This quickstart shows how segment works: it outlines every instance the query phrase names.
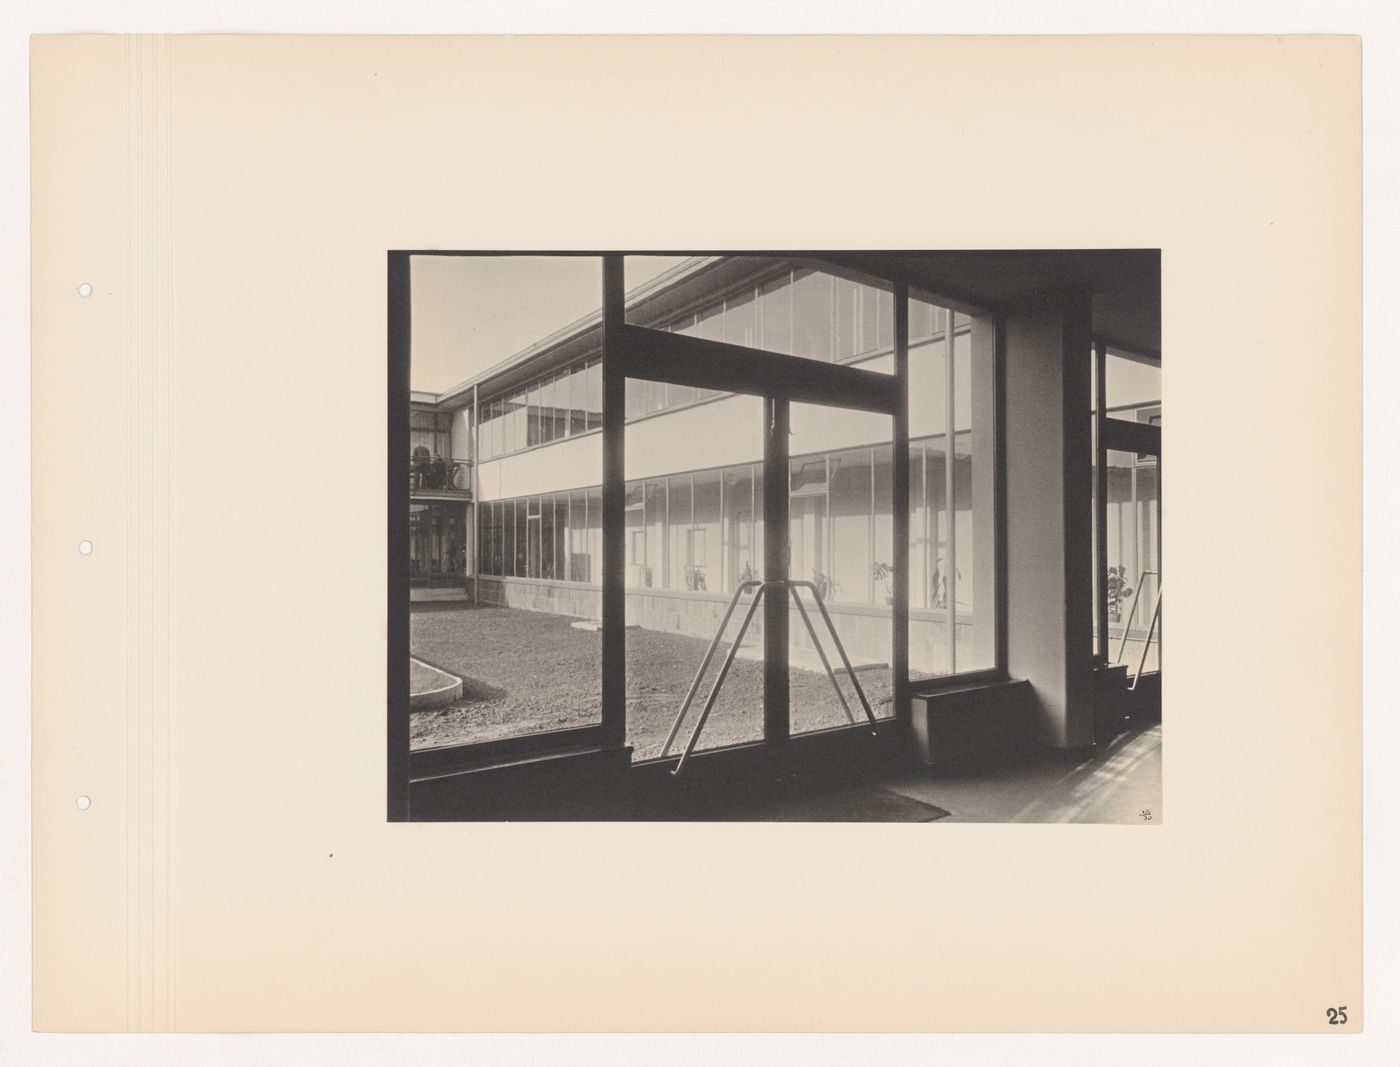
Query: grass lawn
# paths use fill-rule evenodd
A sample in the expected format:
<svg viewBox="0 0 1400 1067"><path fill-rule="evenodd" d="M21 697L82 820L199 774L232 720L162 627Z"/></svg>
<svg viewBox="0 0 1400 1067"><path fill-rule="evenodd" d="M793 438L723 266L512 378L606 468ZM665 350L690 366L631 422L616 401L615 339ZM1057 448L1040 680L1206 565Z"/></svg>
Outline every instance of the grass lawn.
<svg viewBox="0 0 1400 1067"><path fill-rule="evenodd" d="M480 741L596 723L600 718L599 673L600 633L575 630L570 617L493 607L450 603L416 605L410 616L411 654L463 679L463 698L450 706L412 713L411 742L414 749ZM627 631L627 735L636 759L657 757L707 647L705 639L634 628ZM757 660L737 658L696 747L709 748L762 738L763 667ZM825 673L793 668L788 679L794 733L846 724L847 719ZM891 715L890 671L880 667L859 672L860 683L878 717ZM671 753L682 749L728 647L720 646ZM844 673L837 674L853 713L861 720L865 716Z"/></svg>

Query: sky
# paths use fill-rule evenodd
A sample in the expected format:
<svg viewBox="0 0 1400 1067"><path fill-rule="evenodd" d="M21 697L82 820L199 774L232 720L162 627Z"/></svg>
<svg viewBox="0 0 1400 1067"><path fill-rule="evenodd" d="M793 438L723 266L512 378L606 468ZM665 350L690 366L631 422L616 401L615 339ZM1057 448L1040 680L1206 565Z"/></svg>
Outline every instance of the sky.
<svg viewBox="0 0 1400 1067"><path fill-rule="evenodd" d="M412 390L441 392L506 359L562 327L601 308L601 259L593 256L565 257L521 256L517 257L413 256L411 262L412 314ZM682 261L684 257L626 257L625 284L629 290Z"/></svg>

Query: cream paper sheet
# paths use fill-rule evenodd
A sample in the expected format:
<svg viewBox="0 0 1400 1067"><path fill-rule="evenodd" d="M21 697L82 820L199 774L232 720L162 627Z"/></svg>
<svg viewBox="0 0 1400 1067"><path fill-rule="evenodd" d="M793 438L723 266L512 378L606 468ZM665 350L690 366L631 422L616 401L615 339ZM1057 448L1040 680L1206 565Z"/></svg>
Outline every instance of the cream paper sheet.
<svg viewBox="0 0 1400 1067"><path fill-rule="evenodd" d="M34 787L34 1025L43 1030L578 1030L1355 1031L1361 1027L1360 622L1360 46L1346 38L344 38L42 37L33 41ZM1163 529L1174 575L1162 826L389 824L384 820L385 252L390 249L1101 248L1162 248L1168 487ZM312 489L296 476L294 456L310 436L333 457ZM1326 1008L1344 1005L1349 1025L1329 1027Z"/></svg>

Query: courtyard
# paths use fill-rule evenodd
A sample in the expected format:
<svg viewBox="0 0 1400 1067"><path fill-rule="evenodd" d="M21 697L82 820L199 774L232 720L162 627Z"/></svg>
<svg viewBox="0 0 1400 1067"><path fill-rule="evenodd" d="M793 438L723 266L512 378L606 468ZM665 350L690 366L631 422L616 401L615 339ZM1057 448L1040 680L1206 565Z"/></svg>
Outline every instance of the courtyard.
<svg viewBox="0 0 1400 1067"><path fill-rule="evenodd" d="M413 657L463 679L462 698L446 707L413 712L410 744L417 749L487 741L592 724L600 721L600 633L575 627L573 617L453 602L415 604L410 617L410 646ZM705 639L632 627L627 630L627 739L637 760L658 757L708 645ZM762 644L747 636L697 744L698 750L760 740L763 726L763 665L757 654ZM827 676L804 661L788 673L793 733L839 727L850 722ZM892 716L892 693L888 665L856 665L859 682L877 718ZM715 654L670 754L679 753L694 725L739 624L736 617ZM838 669L838 680L852 713L860 720L865 716L848 678ZM825 649L835 666L834 650Z"/></svg>

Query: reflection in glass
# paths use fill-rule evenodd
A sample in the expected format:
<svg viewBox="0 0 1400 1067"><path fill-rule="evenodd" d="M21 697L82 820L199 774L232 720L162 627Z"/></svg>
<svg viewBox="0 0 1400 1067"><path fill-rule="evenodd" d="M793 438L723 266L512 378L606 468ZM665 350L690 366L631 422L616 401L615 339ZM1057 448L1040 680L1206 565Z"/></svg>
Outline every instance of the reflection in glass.
<svg viewBox="0 0 1400 1067"><path fill-rule="evenodd" d="M1108 350L1105 361L1105 389L1106 411L1108 417L1136 421L1135 410L1141 407L1162 404L1161 362L1151 362L1134 358Z"/></svg>
<svg viewBox="0 0 1400 1067"><path fill-rule="evenodd" d="M721 592L732 593L741 582L757 579L761 563L754 554L754 524L755 506L762 503L755 500L752 467L747 465L722 471L722 516L724 569L725 577Z"/></svg>
<svg viewBox="0 0 1400 1067"><path fill-rule="evenodd" d="M792 354L792 308L793 292L790 282L790 275L785 273L760 287L761 342L760 347L768 351L783 354Z"/></svg>
<svg viewBox="0 0 1400 1067"><path fill-rule="evenodd" d="M1107 450L1108 484L1106 500L1106 589L1110 662L1125 663L1135 670L1144 648L1160 588L1160 520L1158 474L1155 458L1140 459L1133 453ZM1160 634L1154 633L1143 670L1159 670Z"/></svg>
<svg viewBox="0 0 1400 1067"><path fill-rule="evenodd" d="M791 289L793 330L792 354L802 357L830 361L832 357L832 307L835 278L808 270L794 272Z"/></svg>
<svg viewBox="0 0 1400 1067"><path fill-rule="evenodd" d="M686 546L687 563L686 588L693 592L719 591L719 573L721 489L720 471L715 470L695 473L692 477L692 518Z"/></svg>
<svg viewBox="0 0 1400 1067"><path fill-rule="evenodd" d="M754 487L749 464L628 481L627 486L628 574L626 648L626 734L635 761L659 757L727 607L723 575L750 573L757 540L753 517ZM762 611L744 638L695 748L700 751L761 740L763 729ZM678 730L669 754L674 757L684 750L753 597L751 592L728 623L716 653L701 678L696 699Z"/></svg>
<svg viewBox="0 0 1400 1067"><path fill-rule="evenodd" d="M894 715L891 664L893 629L892 600L897 579L893 567L893 515L892 422L891 418L793 403L789 494L790 566L793 579L812 582L825 605L841 645L833 641L811 590L798 588L816 639L795 603L790 611L789 672L791 732L799 733L848 725L866 717L858 693L842 665L841 648L855 669L860 687L878 718ZM834 670L841 696L833 689L827 665ZM827 445L826 451L809 451L816 444Z"/></svg>

